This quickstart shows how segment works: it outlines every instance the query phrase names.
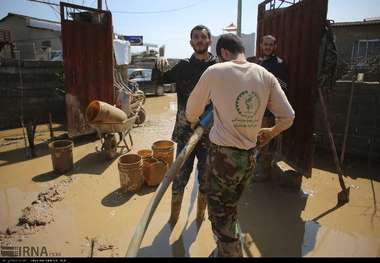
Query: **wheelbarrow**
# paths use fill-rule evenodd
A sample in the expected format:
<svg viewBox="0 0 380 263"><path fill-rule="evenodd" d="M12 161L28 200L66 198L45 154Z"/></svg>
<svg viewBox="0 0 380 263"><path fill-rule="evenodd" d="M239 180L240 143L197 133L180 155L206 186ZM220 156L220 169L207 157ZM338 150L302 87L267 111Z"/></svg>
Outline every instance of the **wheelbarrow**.
<svg viewBox="0 0 380 263"><path fill-rule="evenodd" d="M130 151L133 145L133 140L130 132L135 124L138 113L135 114L135 115L129 118L122 122L90 122L89 125L95 129L100 139L101 143L101 148L96 147L96 151L105 153L106 157L109 159L113 159L122 154L126 153ZM129 145L127 139L127 135L129 138Z"/></svg>

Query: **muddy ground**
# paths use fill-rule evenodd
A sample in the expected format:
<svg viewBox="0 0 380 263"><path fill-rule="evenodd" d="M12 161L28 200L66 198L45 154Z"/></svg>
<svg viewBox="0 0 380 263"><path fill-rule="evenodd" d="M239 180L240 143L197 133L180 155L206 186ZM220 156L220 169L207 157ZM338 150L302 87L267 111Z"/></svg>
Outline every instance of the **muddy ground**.
<svg viewBox="0 0 380 263"><path fill-rule="evenodd" d="M49 134L47 125L40 125L37 130L37 158L26 160L22 130L17 129L0 132L0 241L2 246L6 245L25 248L36 247L50 256L75 257L119 257L124 256L137 224L156 189L145 187L138 194L122 193L116 160L108 161L94 149L101 144L94 136L87 136L75 141L74 158L74 170L68 174L59 176L52 172L52 164L47 144ZM330 153L316 153L312 178L303 180L301 193L280 186L274 181L249 184L240 202L240 222L242 231L252 235L254 256L265 257L362 256L375 257L380 256L380 228L379 205L380 185L379 164L353 158L346 160L346 184L351 186L350 202L342 207L336 207L339 185ZM170 186L158 207L144 238L138 255L149 257L208 257L216 247L209 220L204 221L199 230L195 222L197 182L193 173L186 190L179 221L172 230L167 223L170 213ZM147 114L146 122L132 131L134 143L132 152L150 148L154 141L170 138L175 119L176 98L173 93L164 96L148 98L145 107ZM63 134L62 126L56 124L55 136Z"/></svg>

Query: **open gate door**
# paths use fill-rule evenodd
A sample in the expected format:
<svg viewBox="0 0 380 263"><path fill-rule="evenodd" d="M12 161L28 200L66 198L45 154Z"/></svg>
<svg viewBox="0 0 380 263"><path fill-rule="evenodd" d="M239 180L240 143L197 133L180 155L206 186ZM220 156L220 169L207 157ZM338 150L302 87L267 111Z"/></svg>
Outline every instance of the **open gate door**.
<svg viewBox="0 0 380 263"><path fill-rule="evenodd" d="M322 34L322 30L326 20L328 4L328 0L267 0L258 5L257 50L257 56L261 56L260 52L260 40L265 35L270 34L276 37L278 42L277 54L283 58L288 65L289 73L288 98L296 113L295 121L292 127L284 133L282 145L282 152L286 162L293 166L307 177L311 176L314 148L314 138L313 136L314 126L315 104L317 96L318 81L317 79L319 55Z"/></svg>
<svg viewBox="0 0 380 263"><path fill-rule="evenodd" d="M87 123L85 117L85 109L92 100L100 100L112 104L114 99L113 80L112 40L113 36L112 21L112 17L111 12L60 2L61 15L62 35L64 62L64 68L65 80L67 124L69 137L75 137L90 133L94 130Z"/></svg>

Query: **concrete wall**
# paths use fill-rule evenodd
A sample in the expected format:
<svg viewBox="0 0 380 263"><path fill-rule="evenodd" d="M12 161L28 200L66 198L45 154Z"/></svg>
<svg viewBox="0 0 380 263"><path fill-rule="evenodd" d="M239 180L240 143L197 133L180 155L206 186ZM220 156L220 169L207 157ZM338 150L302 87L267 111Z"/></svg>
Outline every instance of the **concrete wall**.
<svg viewBox="0 0 380 263"><path fill-rule="evenodd" d="M20 120L21 112L23 112L25 121L32 120L38 123L48 123L48 113L52 112L53 121L58 122L63 122L65 118L65 113L64 96L56 89L64 90L64 84L56 74L63 72L63 62L39 61L23 62L21 68L23 83L23 87L21 87L17 61L12 61L0 66L0 130L20 127Z"/></svg>
<svg viewBox="0 0 380 263"><path fill-rule="evenodd" d="M350 123L350 125L346 147L346 153L364 157L380 158L380 83L355 83L354 95ZM329 118L338 152L339 156L341 150L344 136L346 117L351 87L351 81L338 81L332 92L328 96L328 110ZM330 146L323 118L323 113L320 104L317 103L315 124L316 142L316 146L325 149L330 150Z"/></svg>

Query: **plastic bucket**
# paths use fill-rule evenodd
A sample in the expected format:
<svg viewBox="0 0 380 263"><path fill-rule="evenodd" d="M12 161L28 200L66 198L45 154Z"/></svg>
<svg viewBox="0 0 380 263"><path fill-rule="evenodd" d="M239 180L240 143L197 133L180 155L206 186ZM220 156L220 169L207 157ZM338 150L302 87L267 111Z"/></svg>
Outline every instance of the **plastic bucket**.
<svg viewBox="0 0 380 263"><path fill-rule="evenodd" d="M141 188L144 180L143 175L143 163L142 159L139 155L133 154L127 154L120 157L118 161L118 166L120 178L121 188L124 192L129 191L134 193L139 192Z"/></svg>
<svg viewBox="0 0 380 263"><path fill-rule="evenodd" d="M95 100L88 105L88 106L86 110L86 118L88 122L122 122L127 119L127 115L121 110L107 103L101 101Z"/></svg>
<svg viewBox="0 0 380 263"><path fill-rule="evenodd" d="M52 160L53 168L53 169L56 173L61 174L71 171L73 168L73 142L70 140L58 140L50 143L49 146L50 151Z"/></svg>
<svg viewBox="0 0 380 263"><path fill-rule="evenodd" d="M141 156L141 157L143 160L144 162L145 159L152 158L153 154L152 150L146 149L142 150L141 150L136 153L140 156Z"/></svg>
<svg viewBox="0 0 380 263"><path fill-rule="evenodd" d="M169 168L172 164L174 159L174 144L172 141L166 140L156 141L152 146L153 154L154 159L155 158L164 161L168 166Z"/></svg>
<svg viewBox="0 0 380 263"><path fill-rule="evenodd" d="M145 184L152 187L155 186L159 185L164 177L166 172L168 168L168 165L164 162L160 160L153 158L149 158L145 160L144 161L144 169L143 167L144 173L144 178Z"/></svg>

